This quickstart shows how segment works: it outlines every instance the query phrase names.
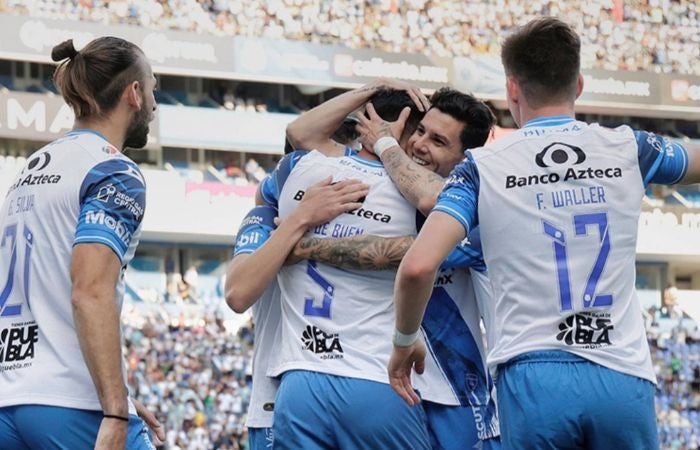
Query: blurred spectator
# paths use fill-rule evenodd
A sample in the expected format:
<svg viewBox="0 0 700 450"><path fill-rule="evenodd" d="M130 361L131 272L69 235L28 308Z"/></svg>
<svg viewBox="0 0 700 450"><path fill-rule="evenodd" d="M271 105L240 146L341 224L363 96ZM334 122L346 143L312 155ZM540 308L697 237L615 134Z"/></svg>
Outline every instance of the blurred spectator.
<svg viewBox="0 0 700 450"><path fill-rule="evenodd" d="M450 0L386 0L370 2L363 0L63 0L3 0L0 10L40 17L56 17L110 23L124 23L160 29L172 29L229 36L236 35L340 44L355 48L374 48L394 52L420 52L446 57L486 54L498 55L500 42L514 27L542 14L558 16L574 25L582 38L582 62L584 67L614 70L647 70L658 72L700 73L700 3L693 0L571 0L564 2L545 0L476 0L465 2Z"/></svg>

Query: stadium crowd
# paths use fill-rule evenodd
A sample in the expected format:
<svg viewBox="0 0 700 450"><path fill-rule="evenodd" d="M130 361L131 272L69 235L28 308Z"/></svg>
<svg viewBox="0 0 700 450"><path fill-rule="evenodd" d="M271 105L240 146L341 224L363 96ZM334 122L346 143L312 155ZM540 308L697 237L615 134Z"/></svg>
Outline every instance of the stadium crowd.
<svg viewBox="0 0 700 450"><path fill-rule="evenodd" d="M136 326L140 319L136 310L125 313L125 353L128 366L128 382L133 395L155 413L166 428L166 440L159 448L171 450L238 450L247 449L248 438L244 423L250 395L250 382L252 357L252 329L250 324L242 326L236 335L227 335L221 323L212 315L204 317L200 326L173 326L161 316L155 316Z"/></svg>
<svg viewBox="0 0 700 450"><path fill-rule="evenodd" d="M241 327L236 334L227 334L214 314L205 315L200 326L170 325L164 315L151 317L144 322L136 310L127 310L124 331L128 369L128 378L131 392L151 410L155 412L167 429L167 439L159 448L166 450L199 450L210 449L233 450L246 449L248 444L247 432L244 426L250 393L253 336L252 325L248 323ZM658 322L661 312L652 308L648 322L648 335L658 381L656 404L661 450L688 450L700 448L700 335L696 327L689 330L686 325L674 327L670 332L660 332Z"/></svg>
<svg viewBox="0 0 700 450"><path fill-rule="evenodd" d="M648 70L657 72L700 73L700 4L692 0L584 0L558 1L488 0L461 2L442 0L244 0L0 0L0 11L32 15L36 17L55 17L95 21L103 23L125 23L161 29L174 29L223 35L239 35L329 43L340 43L355 48L369 47L394 52L422 52L446 57L485 54L499 55L500 40L518 24L540 15L555 15L573 24L583 39L582 67L614 70Z"/></svg>

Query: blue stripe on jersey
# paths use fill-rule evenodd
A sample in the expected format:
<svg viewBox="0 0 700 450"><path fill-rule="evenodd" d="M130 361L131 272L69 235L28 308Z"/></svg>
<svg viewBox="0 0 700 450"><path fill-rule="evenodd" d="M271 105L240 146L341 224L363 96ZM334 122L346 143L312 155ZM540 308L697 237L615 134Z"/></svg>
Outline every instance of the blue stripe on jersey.
<svg viewBox="0 0 700 450"><path fill-rule="evenodd" d="M486 267L481 245L480 236L480 227L476 226L469 235L468 241L463 241L450 253L445 261L441 264L440 268L472 268L480 272L486 272Z"/></svg>
<svg viewBox="0 0 700 450"><path fill-rule="evenodd" d="M682 180L687 171L688 165L688 157L686 149L678 143L646 131L634 131L638 149L638 159L643 181L645 188L649 183L668 184L675 184Z"/></svg>
<svg viewBox="0 0 700 450"><path fill-rule="evenodd" d="M462 406L475 405L487 405L489 400L490 385L478 346L467 324L462 317L456 304L443 287L435 287L428 303L422 326L427 338L432 353Z"/></svg>
<svg viewBox="0 0 700 450"><path fill-rule="evenodd" d="M241 254L253 253L268 240L272 232L276 227L273 221L278 214L277 209L271 206L266 205L264 206L257 206L250 210L243 220L239 228L236 240L234 252L234 256Z"/></svg>
<svg viewBox="0 0 700 450"><path fill-rule="evenodd" d="M379 168L384 167L381 161L379 160L369 160L357 155L357 153L353 153L349 155L348 156L355 161L368 166L373 167Z"/></svg>
<svg viewBox="0 0 700 450"><path fill-rule="evenodd" d="M75 235L74 243L100 243L108 246L123 260L134 233L138 228L143 218L146 196L144 179L135 163L128 160L115 158L101 162L91 169L84 179L80 189L80 213Z"/></svg>
<svg viewBox="0 0 700 450"><path fill-rule="evenodd" d="M467 152L467 157L455 167L448 178L442 191L439 196L433 211L440 211L450 215L462 224L465 230L466 235L469 236L469 230L478 226L478 198L479 194L480 180L477 167L471 152Z"/></svg>
<svg viewBox="0 0 700 450"><path fill-rule="evenodd" d="M542 117L530 120L525 124L523 128L532 127L536 127L557 126L572 122L576 120L573 117L564 115L554 116Z"/></svg>
<svg viewBox="0 0 700 450"><path fill-rule="evenodd" d="M344 156L351 156L355 154L356 152L355 150L348 146L345 146L344 152Z"/></svg>
<svg viewBox="0 0 700 450"><path fill-rule="evenodd" d="M277 207L280 193L289 175L294 167L302 157L309 153L307 150L297 150L285 156L278 164L273 173L269 175L261 182L260 188L260 193L264 201L270 206Z"/></svg>

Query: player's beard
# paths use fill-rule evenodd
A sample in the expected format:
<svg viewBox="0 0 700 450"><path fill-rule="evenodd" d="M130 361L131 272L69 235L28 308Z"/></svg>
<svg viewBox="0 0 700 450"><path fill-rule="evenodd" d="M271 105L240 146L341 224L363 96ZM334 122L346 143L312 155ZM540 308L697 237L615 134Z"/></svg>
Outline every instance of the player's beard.
<svg viewBox="0 0 700 450"><path fill-rule="evenodd" d="M141 149L147 144L148 140L150 117L150 112L144 105L134 116L132 121L127 130L124 145L125 148Z"/></svg>

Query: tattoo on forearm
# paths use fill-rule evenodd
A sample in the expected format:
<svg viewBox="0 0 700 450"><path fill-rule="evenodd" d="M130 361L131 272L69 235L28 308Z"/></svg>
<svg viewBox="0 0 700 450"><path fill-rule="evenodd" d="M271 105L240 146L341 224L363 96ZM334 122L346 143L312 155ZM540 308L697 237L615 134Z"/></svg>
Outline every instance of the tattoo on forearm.
<svg viewBox="0 0 700 450"><path fill-rule="evenodd" d="M388 270L397 268L408 249L415 239L415 236L407 236L391 238L384 238L372 235L367 235L336 239L324 239L309 237L305 237L300 240L298 245L306 258L345 269L364 270Z"/></svg>
<svg viewBox="0 0 700 450"><path fill-rule="evenodd" d="M401 192L411 204L416 205L423 199L430 197L435 197L441 191L445 181L443 177L426 169L420 167L410 159L403 150L399 151L387 152L382 161L385 167Z"/></svg>

